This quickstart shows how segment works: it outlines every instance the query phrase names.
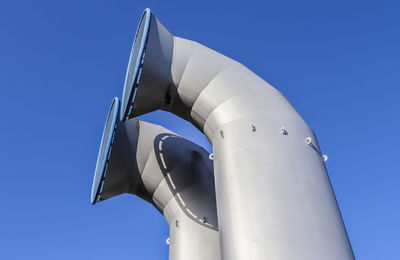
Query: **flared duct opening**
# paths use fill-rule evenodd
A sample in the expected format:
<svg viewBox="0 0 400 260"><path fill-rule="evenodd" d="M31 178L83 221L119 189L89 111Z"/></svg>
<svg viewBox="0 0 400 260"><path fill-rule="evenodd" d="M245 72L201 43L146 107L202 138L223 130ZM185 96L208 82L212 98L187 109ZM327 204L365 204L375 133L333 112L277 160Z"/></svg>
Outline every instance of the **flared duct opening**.
<svg viewBox="0 0 400 260"><path fill-rule="evenodd" d="M121 120L123 121L160 108L168 97L167 92L170 86L171 74L171 69L174 41L173 37L169 32L155 17L148 8L146 9L140 22L134 41L128 65L121 106Z"/></svg>

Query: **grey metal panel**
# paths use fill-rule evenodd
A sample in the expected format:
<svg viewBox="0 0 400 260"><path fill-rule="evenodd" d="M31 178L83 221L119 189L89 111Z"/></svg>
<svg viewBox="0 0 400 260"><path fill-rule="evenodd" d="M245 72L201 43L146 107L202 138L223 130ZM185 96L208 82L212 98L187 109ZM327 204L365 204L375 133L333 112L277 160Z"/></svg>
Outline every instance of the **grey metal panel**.
<svg viewBox="0 0 400 260"><path fill-rule="evenodd" d="M218 232L214 230L211 230L204 226L195 223L185 214L181 211L174 211L169 208L176 208L177 200L171 200L166 207L166 211L168 211L168 221L170 228L170 250L169 259L179 259L202 260L207 260L220 259L220 253Z"/></svg>
<svg viewBox="0 0 400 260"><path fill-rule="evenodd" d="M138 136L138 140L137 149L141 151L136 153L136 158L138 166L139 171L143 174L144 169L146 165L148 159L151 153L154 148L152 144L154 143L154 136L163 131L163 128L160 126L148 123L144 123L143 121L138 121L139 123L139 128L141 132L145 133L147 134L140 135Z"/></svg>
<svg viewBox="0 0 400 260"><path fill-rule="evenodd" d="M174 41L174 48L173 53L177 54L179 52L179 56L184 58L177 60L171 64L171 71L172 79L174 83L175 86L178 86L181 80L181 78L186 67L188 59L190 56L192 52L194 43L192 41L186 40L182 38L177 37L173 37Z"/></svg>
<svg viewBox="0 0 400 260"><path fill-rule="evenodd" d="M161 82L159 91L164 92L164 86L169 85L168 95L171 99L168 103L159 96L153 96L141 101L139 96L132 100L133 105L144 102L161 103L160 108L171 112L191 122L205 133L213 146L215 167L214 171L216 188L221 251L222 259L354 259L353 254L337 204L314 133L302 118L281 93L242 65L197 43L174 37L173 56L170 62L166 56L159 56L158 62L165 64L172 62L170 81ZM148 61L149 75L158 69L159 63ZM144 84L138 91L148 92ZM151 111L140 110L139 114ZM153 78L157 78L157 73L153 73Z"/></svg>
<svg viewBox="0 0 400 260"><path fill-rule="evenodd" d="M233 63L236 63L232 60L227 58L222 60L224 56L202 45L195 42L190 43L186 40L180 38L176 38L175 43L182 42L181 47L185 48L183 44L192 45L192 50L190 56L187 60L186 65L181 77L180 83L176 86L180 97L184 104L189 107L192 107L198 96L209 82L219 73ZM173 59L173 63L183 63L178 59ZM178 51L178 47L173 50Z"/></svg>

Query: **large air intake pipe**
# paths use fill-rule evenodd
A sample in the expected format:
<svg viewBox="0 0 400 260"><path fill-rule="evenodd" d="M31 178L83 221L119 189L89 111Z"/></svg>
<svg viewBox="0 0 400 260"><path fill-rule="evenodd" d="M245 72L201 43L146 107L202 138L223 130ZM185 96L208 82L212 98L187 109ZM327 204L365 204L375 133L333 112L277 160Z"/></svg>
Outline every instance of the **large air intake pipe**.
<svg viewBox="0 0 400 260"><path fill-rule="evenodd" d="M195 144L175 134L160 126L140 121L135 118L123 122L119 120L119 100L115 98L110 109L103 134L92 188L91 203L95 203L123 193L129 193L139 196L154 205L165 217L170 229L170 245L169 260L185 260L189 259L202 260L206 259L219 260L220 254L212 162L207 151Z"/></svg>
<svg viewBox="0 0 400 260"><path fill-rule="evenodd" d="M212 144L214 152L214 165L221 250L223 260L299 259L309 260L316 259L354 259L353 254L333 191L330 183L316 138L312 130L281 93L251 71L241 64L198 43L171 35L147 8L139 24L131 54L124 89L121 116L123 120L159 109L169 111L191 122L205 133Z"/></svg>

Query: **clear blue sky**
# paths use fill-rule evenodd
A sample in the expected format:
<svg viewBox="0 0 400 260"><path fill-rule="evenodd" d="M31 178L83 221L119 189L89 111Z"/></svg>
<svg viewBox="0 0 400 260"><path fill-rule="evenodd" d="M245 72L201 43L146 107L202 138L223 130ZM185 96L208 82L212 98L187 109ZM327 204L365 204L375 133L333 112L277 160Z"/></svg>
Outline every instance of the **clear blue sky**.
<svg viewBox="0 0 400 260"><path fill-rule="evenodd" d="M277 88L288 98L317 134L322 151L329 156L327 167L356 257L360 259L399 259L400 181L399 152L400 104L400 1L204 1L116 1L94 0L42 1L0 0L0 146L0 259L167 259L168 248L164 240L168 237L168 228L163 217L151 206L136 197L125 195L91 206L90 197L92 178L104 121L112 98L121 94L132 41L142 11L148 6L173 34L200 42L243 63ZM155 112L141 118L162 125L211 149L206 139L189 124L167 113Z"/></svg>

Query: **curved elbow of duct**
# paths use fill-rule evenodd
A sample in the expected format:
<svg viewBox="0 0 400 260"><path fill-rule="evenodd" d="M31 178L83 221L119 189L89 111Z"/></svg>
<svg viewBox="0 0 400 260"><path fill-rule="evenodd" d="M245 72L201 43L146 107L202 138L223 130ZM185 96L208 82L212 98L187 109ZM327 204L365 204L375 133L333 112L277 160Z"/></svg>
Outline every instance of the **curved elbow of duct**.
<svg viewBox="0 0 400 260"><path fill-rule="evenodd" d="M162 213L168 208L168 215L184 215L208 228L217 229L217 216L212 162L207 151L201 147L175 134L160 126L140 121L135 118L122 122L119 118L119 101L116 97L112 104L106 123L99 152L93 184L91 200L93 205L99 201L105 200L123 193L128 193L136 195L150 202ZM203 218L208 219L207 223L202 223ZM174 206L168 206L172 200Z"/></svg>
<svg viewBox="0 0 400 260"><path fill-rule="evenodd" d="M119 115L120 101L115 98L110 109L106 122L100 147L92 189L91 200L92 204L105 200L123 193L129 193L138 196L154 205L164 216L170 228L170 259L178 260L183 259L220 259L216 202L214 185L213 166L207 151L199 146L175 134L160 126L140 121L135 118L121 122ZM188 245L196 245L200 250L196 258Z"/></svg>
<svg viewBox="0 0 400 260"><path fill-rule="evenodd" d="M241 64L205 46L193 41L174 36L160 23L147 8L140 22L131 54L124 88L121 119L135 117L159 109L169 111L191 122L205 133L207 137L211 140L216 131L221 128L223 124L230 121L247 119L268 116L270 120L277 120L281 124L299 123L308 128L306 123L281 93L251 71Z"/></svg>

